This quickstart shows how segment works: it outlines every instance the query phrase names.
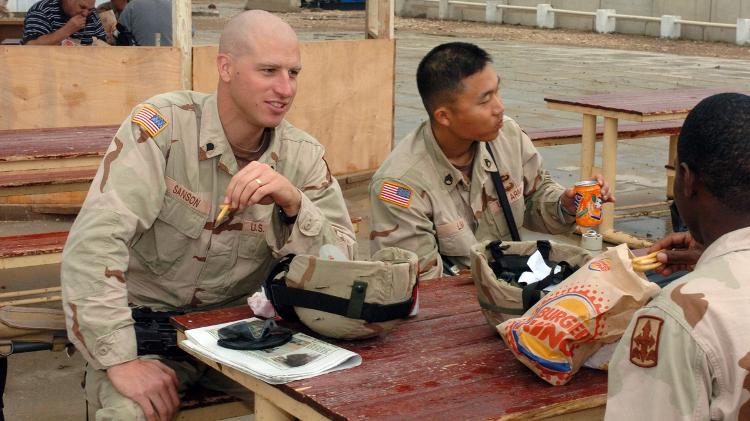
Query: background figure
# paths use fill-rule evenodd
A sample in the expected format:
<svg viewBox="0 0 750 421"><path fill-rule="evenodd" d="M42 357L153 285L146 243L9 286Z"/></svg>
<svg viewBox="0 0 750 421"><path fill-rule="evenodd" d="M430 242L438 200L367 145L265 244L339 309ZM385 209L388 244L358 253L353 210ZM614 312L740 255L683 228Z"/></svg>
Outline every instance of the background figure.
<svg viewBox="0 0 750 421"><path fill-rule="evenodd" d="M131 0L127 5L119 16L118 23L127 29L133 36L137 45L144 46L155 46L155 33L160 33L160 46L172 46L172 0Z"/></svg>
<svg viewBox="0 0 750 421"><path fill-rule="evenodd" d="M94 8L94 0L42 0L31 6L26 15L24 22L23 36L21 44L36 45L59 45L69 37L82 45L93 45L95 40L106 41L107 37L100 20Z"/></svg>

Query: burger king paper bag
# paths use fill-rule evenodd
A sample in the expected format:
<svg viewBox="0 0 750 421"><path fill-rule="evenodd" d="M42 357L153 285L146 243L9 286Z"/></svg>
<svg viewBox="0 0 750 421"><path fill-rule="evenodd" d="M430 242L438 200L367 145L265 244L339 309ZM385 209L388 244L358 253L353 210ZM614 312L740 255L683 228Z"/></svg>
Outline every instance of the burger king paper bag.
<svg viewBox="0 0 750 421"><path fill-rule="evenodd" d="M505 321L496 327L502 338L518 359L543 379L554 385L562 385L568 382L588 358L606 344L615 342L621 337L635 311L659 292L659 287L647 280L643 274L634 272L630 261L631 255L626 245L622 244L607 251L591 261L560 283L556 289L545 296L521 317Z"/></svg>

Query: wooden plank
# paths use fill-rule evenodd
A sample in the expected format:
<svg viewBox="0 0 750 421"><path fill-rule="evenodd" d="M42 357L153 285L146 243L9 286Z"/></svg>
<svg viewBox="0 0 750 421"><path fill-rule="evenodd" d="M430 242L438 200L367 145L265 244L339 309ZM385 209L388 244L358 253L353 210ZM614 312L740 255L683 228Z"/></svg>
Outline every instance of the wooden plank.
<svg viewBox="0 0 750 421"><path fill-rule="evenodd" d="M517 419L533 419L556 416L570 412L580 414L603 405L606 394L606 373L583 368L570 383L563 387L551 387L516 360L491 327L487 325L479 309L473 284L468 275L428 281L420 284L421 314L403 322L386 336L360 341L331 341L363 356L362 366L351 369L277 386L285 395L332 419L378 419L481 420L508 416ZM191 327L218 322L210 317L211 313L201 315L195 313L177 318ZM224 310L215 314L224 322L232 311ZM245 317L249 310L235 310L235 316ZM251 376L239 376L247 380Z"/></svg>
<svg viewBox="0 0 750 421"><path fill-rule="evenodd" d="M120 48L98 47L80 48L61 48L53 46L0 46L0 66L4 73L0 81L0 98L4 112L0 114L0 130L26 129L48 127L68 127L119 124L136 104L158 93L179 89L180 53L178 49L165 47L142 47Z"/></svg>
<svg viewBox="0 0 750 421"><path fill-rule="evenodd" d="M327 149L326 159L334 175L377 169L390 152L393 133L394 88L395 41L386 39L373 40L347 40L301 43L301 52L303 68L299 79L297 96L287 118L296 126L316 137ZM218 79L215 62L218 46L202 46L193 48L193 84L195 91L214 92Z"/></svg>

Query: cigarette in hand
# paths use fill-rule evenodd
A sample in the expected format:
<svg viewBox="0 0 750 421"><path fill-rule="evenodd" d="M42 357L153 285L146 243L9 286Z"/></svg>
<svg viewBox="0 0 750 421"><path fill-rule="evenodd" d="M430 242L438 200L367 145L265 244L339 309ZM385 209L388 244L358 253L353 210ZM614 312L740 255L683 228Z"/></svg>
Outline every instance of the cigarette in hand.
<svg viewBox="0 0 750 421"><path fill-rule="evenodd" d="M638 257L631 258L631 262L634 270L636 271L643 272L650 270L655 269L663 265L662 263L657 260L657 254L663 250L657 250L647 255Z"/></svg>
<svg viewBox="0 0 750 421"><path fill-rule="evenodd" d="M221 210L217 218L215 223L217 224L222 221L230 209L230 204L223 204L219 206Z"/></svg>

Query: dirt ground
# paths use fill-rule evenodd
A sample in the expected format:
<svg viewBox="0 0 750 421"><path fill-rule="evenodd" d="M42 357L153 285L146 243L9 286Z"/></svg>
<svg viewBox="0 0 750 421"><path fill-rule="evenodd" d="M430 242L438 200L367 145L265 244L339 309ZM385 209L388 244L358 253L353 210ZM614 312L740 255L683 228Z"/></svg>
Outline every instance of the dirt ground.
<svg viewBox="0 0 750 421"><path fill-rule="evenodd" d="M709 57L736 58L750 59L750 47L725 43L682 40L667 40L653 37L619 34L601 34L561 29L545 30L515 25L499 25L462 21L446 21L396 17L395 23L396 37L401 32L409 32L466 38L487 38L498 40L629 50ZM299 12L279 14L294 28L300 32L321 32L360 31L364 33L365 15L364 11L339 11L308 9L303 9ZM220 17L194 16L193 23L196 30L220 30L229 17L243 10L245 1L240 0L215 1L193 0L194 8L205 8L211 3L217 4Z"/></svg>

